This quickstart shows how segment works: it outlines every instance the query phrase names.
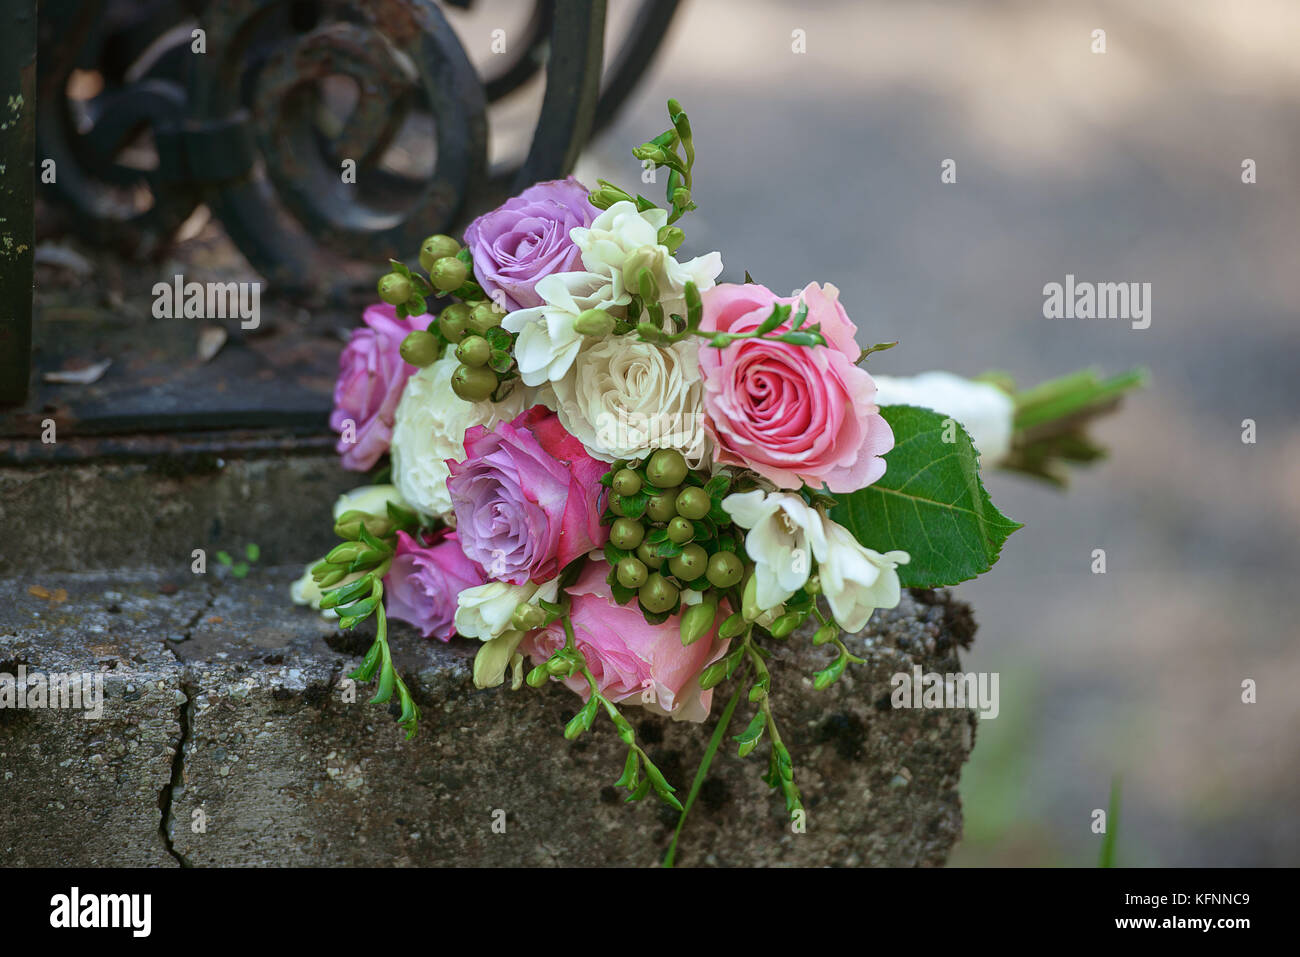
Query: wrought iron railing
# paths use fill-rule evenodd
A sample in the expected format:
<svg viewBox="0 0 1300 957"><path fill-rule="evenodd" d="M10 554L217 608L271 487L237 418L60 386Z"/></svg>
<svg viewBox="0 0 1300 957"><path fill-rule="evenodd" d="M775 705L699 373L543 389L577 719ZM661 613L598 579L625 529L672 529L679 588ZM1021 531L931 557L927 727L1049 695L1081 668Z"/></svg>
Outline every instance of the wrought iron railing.
<svg viewBox="0 0 1300 957"><path fill-rule="evenodd" d="M642 0L602 79L605 0L535 0L524 26L507 39L505 55L492 58L490 75L480 76L443 9L427 0L43 0L40 9L34 156L59 171L47 194L69 209L80 237L147 253L163 246L200 203L206 203L253 268L277 290L329 290L357 279L339 264L409 255L425 235L456 230L470 209L485 207L529 182L567 174L591 134L609 120L645 68L672 19L678 0ZM526 155L514 168L489 169L487 108L545 71L545 92ZM31 313L16 309L3 328L5 401L19 401L26 382ZM7 0L3 37L6 84L13 64L30 61L32 0ZM4 302L20 302L23 270L30 290L30 195L8 224L29 236L25 264L3 266ZM429 169L393 168L391 147L413 129L437 144ZM6 159L31 171L31 93L20 137L6 139ZM355 102L329 122L321 103L339 76L350 82ZM153 153L148 163L138 160L142 138ZM472 0L447 5L472 8Z"/></svg>

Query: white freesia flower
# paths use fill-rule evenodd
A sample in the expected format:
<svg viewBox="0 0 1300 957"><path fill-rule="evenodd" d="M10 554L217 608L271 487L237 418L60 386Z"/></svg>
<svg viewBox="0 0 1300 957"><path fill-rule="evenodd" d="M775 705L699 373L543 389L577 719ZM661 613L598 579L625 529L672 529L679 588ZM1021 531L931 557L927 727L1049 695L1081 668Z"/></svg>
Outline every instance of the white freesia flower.
<svg viewBox="0 0 1300 957"><path fill-rule="evenodd" d="M483 643L475 657L472 672L475 687L482 689L499 686L503 683L506 669L516 656L516 650L525 636L525 631L509 630Z"/></svg>
<svg viewBox="0 0 1300 957"><path fill-rule="evenodd" d="M637 293L637 276L642 268L649 269L657 282L665 315L686 315L684 293L687 282L693 282L701 293L713 286L722 269L720 253L714 252L680 264L658 240L659 230L667 224L668 211L656 208L640 212L633 202L622 201L612 205L598 216L589 227L576 227L570 230L570 237L580 250L585 270L609 278L616 298Z"/></svg>
<svg viewBox="0 0 1300 957"><path fill-rule="evenodd" d="M333 508L333 516L336 521L347 511L356 510L364 513L382 517L387 515L387 503L391 501L395 504L401 506L405 504L398 489L392 484L362 486L340 495Z"/></svg>
<svg viewBox="0 0 1300 957"><path fill-rule="evenodd" d="M512 617L518 605L543 600L554 602L558 594L558 578L539 586L531 582L523 585L494 581L460 591L457 599L458 607L454 620L457 633L464 636L489 641L501 635L509 628Z"/></svg>
<svg viewBox="0 0 1300 957"><path fill-rule="evenodd" d="M908 563L911 557L905 551L892 551L882 554L862 546L848 530L805 503L801 497L793 493L754 491L729 495L720 504L738 526L748 529L744 546L754 564L754 603L767 613L767 623L774 619L773 612L807 582L815 558L822 592L826 597L835 619L846 632L861 631L876 608L894 608L900 600L900 585L895 566Z"/></svg>
<svg viewBox="0 0 1300 957"><path fill-rule="evenodd" d="M303 575L292 584L290 589L293 602L299 605L307 605L318 610L322 597L322 591L312 575L312 569L316 563L314 562L305 568Z"/></svg>
<svg viewBox="0 0 1300 957"><path fill-rule="evenodd" d="M826 554L826 540L822 515L796 494L783 492L766 493L759 488L749 492L732 494L722 500L721 506L740 527L748 529L744 548L755 564L755 601L760 609L769 610L781 604L805 584L811 572L813 558Z"/></svg>
<svg viewBox="0 0 1300 957"><path fill-rule="evenodd" d="M452 506L446 483L449 473L445 460L465 458L464 439L466 430L476 425L493 426L499 421L512 419L524 409L525 390L518 389L499 403L466 401L455 394L451 387L451 375L460 363L451 353L408 378L396 412L391 448L393 480L398 491L408 505L427 516L446 517L452 512Z"/></svg>
<svg viewBox="0 0 1300 957"><path fill-rule="evenodd" d="M931 409L960 423L969 434L977 450L986 464L995 464L1006 456L1011 446L1014 416L1014 402L1006 392L992 384L974 381L944 371L933 371L910 377L873 376L878 390L875 400L879 405L913 405Z"/></svg>
<svg viewBox="0 0 1300 957"><path fill-rule="evenodd" d="M911 561L908 552L892 551L882 554L860 544L851 532L833 521L825 520L826 554L817 558L819 579L835 620L845 631L856 632L864 628L875 608L894 608L900 600L900 584L895 566Z"/></svg>
<svg viewBox="0 0 1300 957"><path fill-rule="evenodd" d="M561 379L572 365L586 337L573 327L577 317L588 309L606 309L629 302L630 293L619 294L607 277L588 272L553 273L539 281L534 288L544 305L512 311L502 321L503 328L518 335L513 349L521 378L526 386L538 386Z"/></svg>
<svg viewBox="0 0 1300 957"><path fill-rule="evenodd" d="M660 346L629 336L613 336L588 343L579 353L568 375L554 383L557 413L566 430L580 440L592 457L605 462L644 457L651 449L678 448L693 469L709 461L709 447L703 422L701 378L698 369L697 346L683 342Z"/></svg>

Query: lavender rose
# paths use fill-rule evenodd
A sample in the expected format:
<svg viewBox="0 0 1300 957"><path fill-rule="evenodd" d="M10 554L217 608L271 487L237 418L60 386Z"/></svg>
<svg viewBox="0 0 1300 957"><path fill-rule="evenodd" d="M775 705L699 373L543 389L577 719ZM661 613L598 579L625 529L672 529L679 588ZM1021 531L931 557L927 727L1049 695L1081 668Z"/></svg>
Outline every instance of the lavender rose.
<svg viewBox="0 0 1300 957"><path fill-rule="evenodd" d="M568 235L571 228L589 226L598 212L588 201L588 189L572 177L538 183L496 209L474 220L465 231L465 242L473 256L475 277L483 288L508 311L543 305L543 301L534 290L537 281L549 275L580 269L580 252Z"/></svg>
<svg viewBox="0 0 1300 957"><path fill-rule="evenodd" d="M412 331L426 329L433 317L426 315L398 321L394 306L377 304L367 308L363 315L364 325L354 331L339 360L339 372L334 391L334 408L330 417L330 428L342 434L335 450L341 455L343 468L355 471L368 471L389 448L396 409L407 379L418 370L401 359L400 342Z"/></svg>
<svg viewBox="0 0 1300 957"><path fill-rule="evenodd" d="M458 606L457 597L461 591L484 584L486 579L480 567L466 557L454 531L426 548L405 532L399 531L396 552L389 572L385 579L386 609L389 616L415 626L424 637L436 637L446 642L455 631L454 618Z"/></svg>
<svg viewBox="0 0 1300 957"><path fill-rule="evenodd" d="M591 458L577 439L565 432L554 412L536 405L508 423L498 423L491 432L479 425L466 431L465 461L447 460L451 475L446 484L457 520L457 532L466 555L484 568L490 578L518 585L552 580L570 562L604 543L609 531L599 523L602 509L600 477L609 467Z"/></svg>

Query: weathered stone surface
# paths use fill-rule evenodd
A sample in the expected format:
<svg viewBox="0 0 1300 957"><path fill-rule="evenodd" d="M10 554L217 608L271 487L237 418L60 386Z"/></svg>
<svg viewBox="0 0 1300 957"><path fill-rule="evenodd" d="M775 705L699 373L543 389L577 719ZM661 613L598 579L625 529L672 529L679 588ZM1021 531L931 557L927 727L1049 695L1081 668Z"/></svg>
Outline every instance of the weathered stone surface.
<svg viewBox="0 0 1300 957"><path fill-rule="evenodd" d="M560 734L578 699L564 688L476 691L470 679L473 643L424 643L409 631L394 629L395 650L425 713L421 735L409 744L362 686L347 704L343 677L369 642L369 635L346 636L309 611L287 607L286 587L296 569L258 569L247 579L191 581L173 595L151 595L149 579L126 589L86 575L41 582L70 594L54 611L19 587L17 601L0 613L0 661L27 660L29 667L78 669L115 646L105 717L100 723L51 711L0 716L0 845L8 863L182 863L192 865L650 865L662 857L676 815L649 801L630 807L610 785L620 772L624 749L606 723L572 744ZM678 862L684 865L940 865L961 833L957 778L972 745L975 716L968 710L905 711L889 707L889 676L919 663L925 670L958 671L957 648L975 629L966 607L941 592L907 597L848 644L870 664L855 667L828 692L813 691L809 676L828 656L800 635L773 646L774 703L809 813L807 834L791 834L780 800L761 782L766 749L740 760L729 745L720 753L684 834ZM711 727L675 724L628 708L644 745L684 795ZM732 734L743 728L749 707L742 701ZM491 827L497 811L504 812L505 833ZM127 684L146 691L128 701Z"/></svg>
<svg viewBox="0 0 1300 957"><path fill-rule="evenodd" d="M95 866L175 864L160 833L160 807L172 780L174 750L181 733L182 674L162 637L183 633L207 601L205 588L197 586L167 598L158 596L158 580L143 575L128 585L101 576L79 578L42 576L41 580L6 581L0 592L7 597L0 610L0 673L17 677L21 665L31 673L99 673L103 675L103 718L87 720L84 711L0 709L0 866ZM48 591L49 599L31 594L31 587Z"/></svg>
<svg viewBox="0 0 1300 957"><path fill-rule="evenodd" d="M0 553L0 576L19 576L35 565L45 570L74 571L167 565L188 574L192 549L236 551L252 541L262 547L263 563L289 563L323 552L336 543L321 506L362 481L357 475L339 469L336 456L319 454L221 458L207 454L174 459L155 457L149 461L0 468L0 520L7 532Z"/></svg>

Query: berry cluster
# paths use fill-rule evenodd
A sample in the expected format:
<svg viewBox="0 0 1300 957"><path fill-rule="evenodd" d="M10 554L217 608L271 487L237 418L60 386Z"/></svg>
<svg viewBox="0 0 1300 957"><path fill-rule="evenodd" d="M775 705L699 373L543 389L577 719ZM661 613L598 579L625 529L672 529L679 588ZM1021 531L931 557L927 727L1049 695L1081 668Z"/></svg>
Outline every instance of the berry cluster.
<svg viewBox="0 0 1300 957"><path fill-rule="evenodd" d="M681 610L681 591L688 589L702 593L703 601L686 609L681 618L682 639L687 645L711 631L722 595L740 583L746 571L742 536L735 534L730 518L720 507L721 499L729 492L731 481L727 473L711 477L707 471L692 471L679 451L661 448L642 461L617 461L600 481L611 490L604 520L610 527L610 537L604 552L612 569L609 580L615 600L624 605L635 596L648 622L659 623Z"/></svg>
<svg viewBox="0 0 1300 957"><path fill-rule="evenodd" d="M402 264L393 260L392 270L381 278L377 287L381 300L397 307L399 318L427 313L427 297L434 293L461 299L446 306L428 331L413 331L402 341L401 352L404 361L423 368L438 360L448 344L456 346L455 354L460 363L450 379L454 393L470 402L499 397L498 388L513 376L512 335L500 327L505 311L489 299L483 289L471 279L473 263L469 251L452 237L440 234L426 238L419 253L420 266L430 275L428 281Z"/></svg>

